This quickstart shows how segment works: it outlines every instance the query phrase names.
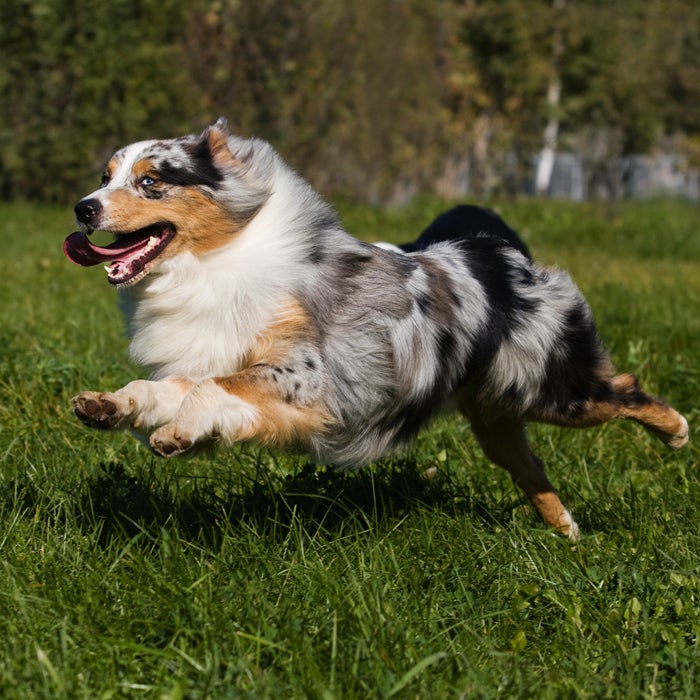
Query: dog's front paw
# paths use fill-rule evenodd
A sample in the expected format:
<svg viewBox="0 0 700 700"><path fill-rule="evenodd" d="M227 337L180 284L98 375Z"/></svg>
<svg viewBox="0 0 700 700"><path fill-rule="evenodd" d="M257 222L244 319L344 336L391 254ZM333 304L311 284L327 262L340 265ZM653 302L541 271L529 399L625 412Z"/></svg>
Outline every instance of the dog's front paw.
<svg viewBox="0 0 700 700"><path fill-rule="evenodd" d="M121 401L115 394L90 391L85 391L72 398L72 404L75 415L88 427L105 430L118 428L130 417L128 406L123 406Z"/></svg>
<svg viewBox="0 0 700 700"><path fill-rule="evenodd" d="M195 440L184 430L176 425L171 423L160 428L153 433L150 438L150 446L152 451L156 454L164 458L180 456L188 451L193 447Z"/></svg>

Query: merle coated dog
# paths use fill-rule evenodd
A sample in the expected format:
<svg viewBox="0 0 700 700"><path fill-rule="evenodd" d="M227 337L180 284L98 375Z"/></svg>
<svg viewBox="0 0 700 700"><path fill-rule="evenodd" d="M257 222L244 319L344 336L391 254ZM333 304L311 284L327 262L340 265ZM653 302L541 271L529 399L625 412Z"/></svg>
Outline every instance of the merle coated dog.
<svg viewBox="0 0 700 700"><path fill-rule="evenodd" d="M526 442L525 423L536 421L571 427L594 426L618 417L638 422L675 449L688 442L687 421L663 401L644 392L631 374L616 374L600 340L587 304L567 273L535 264L518 236L491 212L460 207L442 216L406 251L390 251L359 241L344 231L331 207L263 141L231 136L223 119L200 134L134 143L118 151L107 164L100 187L80 201L75 209L80 229L63 244L68 258L81 265L105 264L108 281L120 290L134 360L149 369L150 379L137 379L114 392L84 391L73 399L74 412L88 427L133 430L143 436L155 453L166 458L189 453L203 445L230 444L249 440L306 451L312 458L341 467L357 467L405 445L436 413L458 409L469 421L487 456L510 473L549 526L575 540L579 531ZM102 247L89 240L93 230L112 232L115 242Z"/></svg>

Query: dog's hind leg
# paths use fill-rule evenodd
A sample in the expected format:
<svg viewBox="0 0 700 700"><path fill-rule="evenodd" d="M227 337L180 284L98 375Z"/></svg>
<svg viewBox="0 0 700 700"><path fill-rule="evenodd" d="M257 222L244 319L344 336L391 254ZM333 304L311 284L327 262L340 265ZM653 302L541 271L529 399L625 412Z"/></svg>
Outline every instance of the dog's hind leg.
<svg viewBox="0 0 700 700"><path fill-rule="evenodd" d="M543 463L531 450L527 442L523 422L517 417L505 416L494 419L487 419L476 410L464 412L471 421L473 432L488 458L509 472L515 484L521 488L547 526L575 541L579 535L579 529L568 510L564 506L545 473Z"/></svg>
<svg viewBox="0 0 700 700"><path fill-rule="evenodd" d="M569 427L587 427L601 424L613 419L625 419L632 420L642 425L672 449L681 449L688 441L688 425L686 419L664 401L642 390L636 377L631 374L621 374L613 377L606 383L601 385L599 393L603 398L586 400L574 410L546 421Z"/></svg>
<svg viewBox="0 0 700 700"><path fill-rule="evenodd" d="M686 445L689 439L689 430L687 420L679 413L664 401L652 395L646 393L640 388L637 378L630 374L622 374L613 378L611 385L614 391L613 401L619 404L619 416L639 423L662 440L666 445L673 449L679 449Z"/></svg>

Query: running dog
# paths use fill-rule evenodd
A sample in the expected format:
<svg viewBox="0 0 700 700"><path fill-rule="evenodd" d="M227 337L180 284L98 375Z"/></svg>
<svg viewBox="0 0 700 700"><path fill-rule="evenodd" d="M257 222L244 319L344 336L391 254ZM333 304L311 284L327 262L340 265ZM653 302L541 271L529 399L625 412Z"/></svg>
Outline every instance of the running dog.
<svg viewBox="0 0 700 700"><path fill-rule="evenodd" d="M688 422L663 401L644 392L632 374L616 374L598 336L587 303L566 273L536 265L518 237L490 221L475 230L464 223L466 210L439 221L410 250L390 251L357 240L344 231L331 207L263 141L230 135L224 118L197 135L135 143L118 151L108 163L99 188L75 205L79 230L65 239L64 250L69 259L83 267L104 263L109 283L118 288L126 317L132 358L150 371L150 380L136 380L112 393L85 391L72 399L74 413L89 428L131 429L147 438L154 453L169 458L215 443L248 441L300 449L319 462L356 468L406 444L436 413L461 410L488 457L509 472L548 526L576 540L579 530L527 444L524 427L529 420L571 427L594 426L618 417L639 422L674 450L688 442ZM113 233L115 242L100 247L89 238L95 230Z"/></svg>

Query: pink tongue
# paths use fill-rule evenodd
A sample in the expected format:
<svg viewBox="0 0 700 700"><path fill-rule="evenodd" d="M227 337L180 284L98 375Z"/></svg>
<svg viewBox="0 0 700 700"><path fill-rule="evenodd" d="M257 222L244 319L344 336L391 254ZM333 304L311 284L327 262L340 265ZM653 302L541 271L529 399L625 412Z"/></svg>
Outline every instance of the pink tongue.
<svg viewBox="0 0 700 700"><path fill-rule="evenodd" d="M134 250L143 244L143 239L139 237L138 241L131 239L131 245L127 244L128 238L122 242L118 241L106 247L94 246L89 240L87 234L80 232L74 232L66 238L63 245L64 254L73 262L82 266L93 266L102 262L118 260L122 256Z"/></svg>

